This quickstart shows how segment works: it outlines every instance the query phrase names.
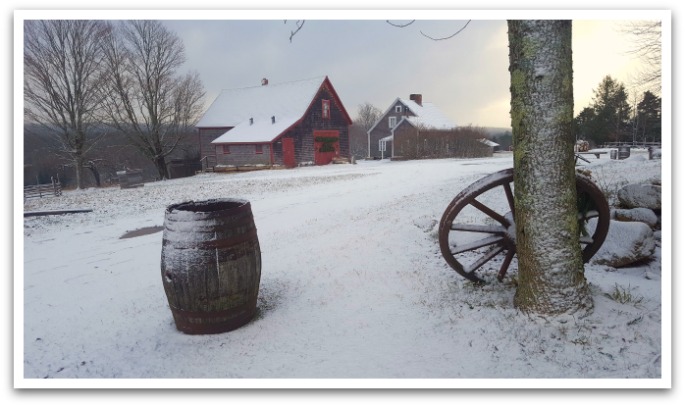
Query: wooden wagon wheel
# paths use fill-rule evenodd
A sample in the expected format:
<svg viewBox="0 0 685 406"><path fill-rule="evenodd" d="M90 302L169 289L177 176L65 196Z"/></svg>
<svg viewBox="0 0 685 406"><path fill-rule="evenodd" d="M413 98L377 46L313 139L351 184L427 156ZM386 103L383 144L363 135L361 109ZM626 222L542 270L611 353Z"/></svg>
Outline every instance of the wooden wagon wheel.
<svg viewBox="0 0 685 406"><path fill-rule="evenodd" d="M481 283L486 282L475 273L495 269L498 280L502 280L516 255L516 230L514 220L513 169L510 168L482 178L460 192L447 207L440 222L439 231L439 241L442 254L450 266L458 273L471 281ZM607 235L610 217L608 203L600 189L587 177L577 174L576 183L579 211L578 218L581 231L580 241L582 248L583 262L588 262L601 246ZM596 228L586 231L590 218L597 218ZM502 200L502 191L506 198Z"/></svg>

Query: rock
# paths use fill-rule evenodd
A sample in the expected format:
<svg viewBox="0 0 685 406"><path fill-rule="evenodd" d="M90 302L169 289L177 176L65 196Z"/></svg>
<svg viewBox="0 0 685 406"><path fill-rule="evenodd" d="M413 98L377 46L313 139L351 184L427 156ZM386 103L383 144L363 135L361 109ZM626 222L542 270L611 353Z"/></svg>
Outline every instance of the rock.
<svg viewBox="0 0 685 406"><path fill-rule="evenodd" d="M618 199L622 207L627 208L640 208L638 207L660 210L661 208L661 186L652 184L629 184L620 189L617 194Z"/></svg>
<svg viewBox="0 0 685 406"><path fill-rule="evenodd" d="M635 208L631 209L616 209L612 211L612 218L618 221L629 222L641 222L646 224L653 229L657 227L659 220L657 216L653 210L645 208Z"/></svg>
<svg viewBox="0 0 685 406"><path fill-rule="evenodd" d="M611 220L607 237L599 250L591 260L591 263L599 265L605 265L618 268L632 264L649 258L654 254L656 246L656 241L653 230L646 224L641 222L627 222ZM591 219L588 225L590 229L594 228L596 224L595 219Z"/></svg>

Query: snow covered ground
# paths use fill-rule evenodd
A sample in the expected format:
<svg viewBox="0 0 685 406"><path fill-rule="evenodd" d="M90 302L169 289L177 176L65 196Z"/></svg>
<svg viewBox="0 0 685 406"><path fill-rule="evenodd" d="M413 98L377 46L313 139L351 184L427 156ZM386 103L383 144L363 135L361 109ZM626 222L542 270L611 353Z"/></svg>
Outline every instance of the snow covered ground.
<svg viewBox="0 0 685 406"><path fill-rule="evenodd" d="M24 211L88 208L92 213L24 218L23 245L17 241L15 344L15 387L557 387L668 387L670 383L670 295L663 296L662 284L670 282L670 268L662 268L660 242L653 262L621 269L588 264L585 272L594 292L595 312L586 319L557 321L531 318L513 309L514 286L509 279L477 288L450 269L439 253L435 226L449 202L459 191L485 175L512 166L511 154L503 153L487 159L406 161L362 161L357 164L229 174L203 174L188 178L146 184L136 189L106 188L68 191L58 198L32 199L24 203ZM160 266L162 232L121 239L127 231L163 225L165 207L171 203L224 197L250 200L262 251L262 272L257 315L249 324L228 333L198 336L186 335L176 330L162 285ZM587 156L591 163L586 165L602 188L615 191L620 185L661 177L660 160L647 161L645 152L634 151L629 159L620 161ZM622 291L625 304L608 297ZM166 378L203 378L180 381Z"/></svg>

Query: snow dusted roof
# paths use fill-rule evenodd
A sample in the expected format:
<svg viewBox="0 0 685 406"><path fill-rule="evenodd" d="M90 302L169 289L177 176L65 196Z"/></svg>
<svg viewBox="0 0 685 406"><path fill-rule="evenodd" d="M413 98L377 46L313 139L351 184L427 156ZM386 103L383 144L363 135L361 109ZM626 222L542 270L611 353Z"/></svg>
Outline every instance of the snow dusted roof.
<svg viewBox="0 0 685 406"><path fill-rule="evenodd" d="M432 103L424 102L420 105L413 100L403 99L398 99L416 115L407 117L408 121L415 126L422 126L427 128L444 129L450 129L456 127L456 123L443 114L443 112Z"/></svg>
<svg viewBox="0 0 685 406"><path fill-rule="evenodd" d="M386 116L400 103L407 107L416 116L407 116L398 121L396 127L392 131L399 126L401 122L405 120L416 127L423 127L437 129L451 129L458 126L450 119L437 107L433 103L427 102L423 102L421 106L412 100L397 97L390 106L379 118L367 132L369 133L382 122L384 122Z"/></svg>
<svg viewBox="0 0 685 406"><path fill-rule="evenodd" d="M216 127L234 127L216 139L212 143L239 143L270 142L303 117L326 77L322 77L276 84L271 84L237 89L223 90L208 109L196 126L201 128Z"/></svg>
<svg viewBox="0 0 685 406"><path fill-rule="evenodd" d="M499 146L499 144L487 139L488 138L484 138L479 140L482 144L483 143L488 146L493 147Z"/></svg>

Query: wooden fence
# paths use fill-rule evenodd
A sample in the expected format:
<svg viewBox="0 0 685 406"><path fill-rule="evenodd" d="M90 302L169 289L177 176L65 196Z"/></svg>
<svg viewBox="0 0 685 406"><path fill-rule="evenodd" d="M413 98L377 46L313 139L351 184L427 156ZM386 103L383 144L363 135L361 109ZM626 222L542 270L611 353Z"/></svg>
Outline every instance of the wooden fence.
<svg viewBox="0 0 685 406"><path fill-rule="evenodd" d="M57 181L53 178L51 178L52 183L48 184L44 184L30 185L24 187L24 199L33 198L40 198L50 196L61 196L62 192L61 184L58 177Z"/></svg>
<svg viewBox="0 0 685 406"><path fill-rule="evenodd" d="M616 148L621 146L625 146L645 148L651 147L656 148L661 148L661 142L643 142L607 142L601 145L602 148Z"/></svg>

